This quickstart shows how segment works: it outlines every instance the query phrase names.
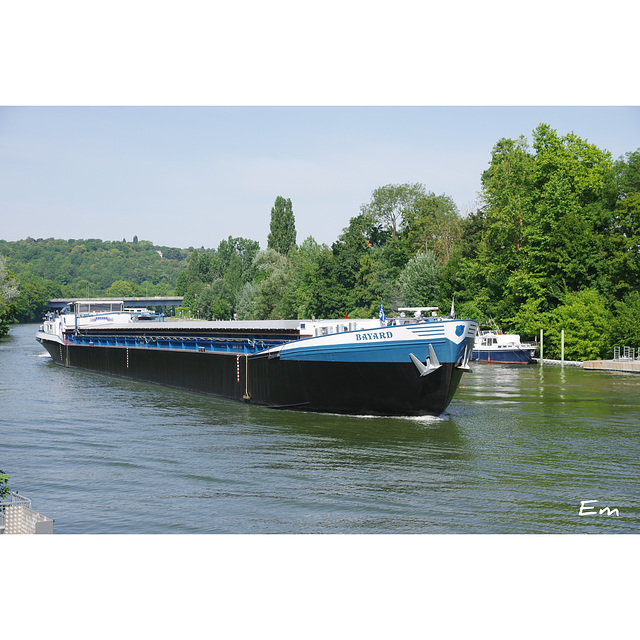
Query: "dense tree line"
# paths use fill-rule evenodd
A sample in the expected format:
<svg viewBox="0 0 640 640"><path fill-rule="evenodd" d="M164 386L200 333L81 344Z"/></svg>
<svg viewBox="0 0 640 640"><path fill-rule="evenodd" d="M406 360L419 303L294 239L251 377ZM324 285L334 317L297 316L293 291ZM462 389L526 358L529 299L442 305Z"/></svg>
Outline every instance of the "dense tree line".
<svg viewBox="0 0 640 640"><path fill-rule="evenodd" d="M311 237L295 245L295 228L290 201L279 197L272 211L269 247L261 252L257 243L241 238L228 238L216 250L192 253L189 269L179 276L177 294L185 296L184 306L194 315L207 318L270 319L346 316L363 317L375 315L382 299L391 307L404 303L426 304L429 297L438 297L439 270L446 262L461 232L461 219L451 198L430 193L420 184L384 186L373 192L371 202L365 204L332 246L320 245ZM282 210L289 212L283 224ZM415 301L416 297L424 298L426 302Z"/></svg>
<svg viewBox="0 0 640 640"><path fill-rule="evenodd" d="M375 316L381 300L388 310L402 306L437 306L447 310L453 298L459 313L532 339L544 328L547 356L560 356L560 330L565 329L565 355L573 359L608 357L614 344L640 348L640 150L613 161L610 154L571 133L563 137L544 123L535 129L531 148L525 138L500 140L494 147L488 169L483 173L479 209L462 217L450 197L429 191L421 184L387 185L376 189L332 246L320 245L310 238L285 250L256 251L252 267L241 287L227 293L225 312L240 318ZM209 318L213 305L197 304L194 310ZM216 289L211 282L207 296L216 297ZM272 229L278 209L272 210Z"/></svg>
<svg viewBox="0 0 640 640"><path fill-rule="evenodd" d="M0 242L0 254L6 255L23 294L14 301L22 311L18 318L33 318L28 301L63 295L133 295L173 293L184 296L183 314L210 319L266 319L324 317L374 317L381 303L390 311L400 306L437 306L447 311L454 298L457 313L534 338L544 329L547 356L559 356L559 332L565 328L565 356L577 359L608 357L614 344L640 348L640 149L617 159L572 133L562 136L543 123L533 131L531 147L525 137L499 140L493 148L476 211L462 216L450 196L437 194L418 183L379 186L331 246L318 244L311 236L297 245L292 200L278 196L272 209L267 250L261 250L257 241L231 236L214 249L184 250L154 247L150 242L118 243L27 239L18 243Z"/></svg>
<svg viewBox="0 0 640 640"><path fill-rule="evenodd" d="M505 327L529 337L536 336L544 328L549 355L558 356L561 329L565 329L567 337L566 357L579 359L611 356L611 346L618 343L640 348L640 149L613 162L610 155L572 133L562 137L544 123L533 132L533 148L529 148L525 138L500 140L493 149L490 165L482 177L482 207L464 221L462 238L443 273L446 291L455 297L467 314L480 319L494 318Z"/></svg>

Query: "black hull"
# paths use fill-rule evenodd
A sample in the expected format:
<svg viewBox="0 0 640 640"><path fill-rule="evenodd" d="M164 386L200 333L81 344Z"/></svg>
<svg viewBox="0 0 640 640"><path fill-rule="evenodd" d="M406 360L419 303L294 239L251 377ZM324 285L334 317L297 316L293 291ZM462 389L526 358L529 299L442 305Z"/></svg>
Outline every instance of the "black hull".
<svg viewBox="0 0 640 640"><path fill-rule="evenodd" d="M68 345L42 339L41 343L56 362L65 366L189 390L270 407L319 412L370 415L439 415L445 410L457 388L462 371L448 362L429 375L421 377L413 363L381 363L286 361L264 354L249 356L233 354L156 349Z"/></svg>

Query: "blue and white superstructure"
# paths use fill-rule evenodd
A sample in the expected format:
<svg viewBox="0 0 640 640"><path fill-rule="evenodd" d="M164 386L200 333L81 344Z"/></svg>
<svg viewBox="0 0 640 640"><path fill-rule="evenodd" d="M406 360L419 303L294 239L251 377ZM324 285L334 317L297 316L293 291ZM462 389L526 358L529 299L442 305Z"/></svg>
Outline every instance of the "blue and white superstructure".
<svg viewBox="0 0 640 640"><path fill-rule="evenodd" d="M428 318L417 322L413 320L388 320L383 324L376 320L359 320L352 323L331 321L301 322L300 329L302 337L305 331L313 331L313 337L307 337L297 341L288 343L271 351L278 351L281 360L348 362L406 362L409 353L426 358L428 354L428 345L431 344L440 362L457 362L468 345L467 339L474 337L475 327L467 321L459 321L454 319Z"/></svg>
<svg viewBox="0 0 640 640"><path fill-rule="evenodd" d="M314 411L371 415L439 415L449 404L463 373L468 370L477 324L474 320L437 316L433 308L412 308L415 317L372 319L254 321L182 321L146 322L120 308L104 312L78 314L72 307L68 312L47 319L36 336L56 362L64 365L212 394L270 407Z"/></svg>

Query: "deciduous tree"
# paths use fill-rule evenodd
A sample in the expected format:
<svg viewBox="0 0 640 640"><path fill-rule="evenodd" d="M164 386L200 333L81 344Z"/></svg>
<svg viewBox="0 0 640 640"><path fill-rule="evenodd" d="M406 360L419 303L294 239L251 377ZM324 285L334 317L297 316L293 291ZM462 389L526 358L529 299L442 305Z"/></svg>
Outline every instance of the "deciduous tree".
<svg viewBox="0 0 640 640"><path fill-rule="evenodd" d="M416 183L408 184L390 184L376 189L372 192L371 201L361 207L361 213L370 216L375 220L381 223L385 229L389 230L393 236L397 238L404 214L416 206L416 201L426 195L425 188L422 184Z"/></svg>
<svg viewBox="0 0 640 640"><path fill-rule="evenodd" d="M439 271L437 262L433 254L429 252L417 253L409 262L399 276L399 285L404 306L431 306L436 304L440 295Z"/></svg>

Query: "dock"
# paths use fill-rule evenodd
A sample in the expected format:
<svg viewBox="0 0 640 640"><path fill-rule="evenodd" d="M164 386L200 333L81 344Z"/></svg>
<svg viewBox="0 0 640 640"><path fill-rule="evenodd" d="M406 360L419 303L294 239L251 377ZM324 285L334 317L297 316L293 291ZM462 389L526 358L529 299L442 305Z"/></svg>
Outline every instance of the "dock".
<svg viewBox="0 0 640 640"><path fill-rule="evenodd" d="M640 359L624 358L619 358L608 360L596 360L580 362L576 361L545 359L541 363L539 358L532 358L531 362L534 364L581 367L585 370L594 371L609 371L629 373L640 373Z"/></svg>
<svg viewBox="0 0 640 640"><path fill-rule="evenodd" d="M629 373L640 373L640 360L626 359L622 358L620 359L585 361L583 364L583 370L613 371Z"/></svg>

